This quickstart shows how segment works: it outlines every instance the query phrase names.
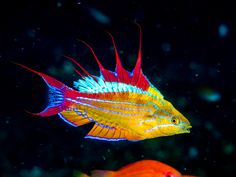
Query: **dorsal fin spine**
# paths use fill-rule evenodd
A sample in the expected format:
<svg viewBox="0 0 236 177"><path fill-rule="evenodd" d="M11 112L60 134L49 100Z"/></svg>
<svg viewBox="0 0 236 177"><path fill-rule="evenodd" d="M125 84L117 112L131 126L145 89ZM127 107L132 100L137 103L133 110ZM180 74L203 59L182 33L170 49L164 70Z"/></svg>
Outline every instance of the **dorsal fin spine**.
<svg viewBox="0 0 236 177"><path fill-rule="evenodd" d="M107 32L111 38L115 54L116 62L116 67L115 71L117 75L116 77L118 82L129 83L130 83L131 79L131 75L130 72L129 72L125 69L123 67L121 63L119 55L117 49L113 35L109 32L107 30Z"/></svg>
<svg viewBox="0 0 236 177"><path fill-rule="evenodd" d="M96 81L97 81L96 77L95 77L91 74L85 69L73 58L68 56L63 56L65 57L74 63L87 75L91 77ZM74 68L73 69L83 78L84 77L79 71Z"/></svg>
<svg viewBox="0 0 236 177"><path fill-rule="evenodd" d="M73 70L83 78L85 77L74 67L73 66Z"/></svg>
<svg viewBox="0 0 236 177"><path fill-rule="evenodd" d="M138 26L139 30L139 46L137 59L135 67L133 71L134 78L136 76L137 78L137 75L141 74L141 52L142 48L141 50L142 46L142 31L141 26L137 23L136 22L134 23Z"/></svg>
<svg viewBox="0 0 236 177"><path fill-rule="evenodd" d="M145 76L143 75L141 67L141 50L142 44L141 46L142 40L142 32L141 27L138 23L134 23L138 26L139 30L139 46L137 60L134 68L132 72L131 73L125 69L123 68L116 46L114 38L110 32L106 31L107 33L110 37L111 38L115 54L116 60L116 67L115 72L105 69L98 58L93 49L89 44L82 40L78 40L80 41L87 46L92 53L99 67L101 76L104 78L104 81L111 82L118 82L132 85L142 89L143 90L147 90L150 86L149 82ZM88 73L85 69L81 67L78 63L73 60L75 59L68 58L70 59L80 67L84 72ZM96 82L98 78L96 78L90 74L86 74L92 77Z"/></svg>
<svg viewBox="0 0 236 177"><path fill-rule="evenodd" d="M92 53L99 67L101 73L105 79L105 80L116 81L116 78L112 72L104 68L100 61L95 53L93 49L89 44L82 40L78 40L80 41L87 46Z"/></svg>
<svg viewBox="0 0 236 177"><path fill-rule="evenodd" d="M94 51L92 47L86 42L82 40L78 40L80 41L87 46L92 53L101 71L105 70L104 69L104 68L97 56Z"/></svg>
<svg viewBox="0 0 236 177"><path fill-rule="evenodd" d="M107 31L106 31L111 38L114 50L115 54L116 62L116 70L118 70L118 71L123 69L123 67L121 63L119 55L117 49L114 39L113 35L109 32Z"/></svg>

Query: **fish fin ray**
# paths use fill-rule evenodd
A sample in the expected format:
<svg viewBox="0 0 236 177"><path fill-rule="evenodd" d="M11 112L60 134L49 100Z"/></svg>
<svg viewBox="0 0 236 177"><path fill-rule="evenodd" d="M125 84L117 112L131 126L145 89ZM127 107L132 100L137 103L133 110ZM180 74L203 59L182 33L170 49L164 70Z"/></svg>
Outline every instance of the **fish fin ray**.
<svg viewBox="0 0 236 177"><path fill-rule="evenodd" d="M116 62L116 67L115 72L117 75L116 77L118 78L116 79L118 82L127 83L125 84L130 83L131 79L130 74L130 72L129 72L123 68L122 64L121 63L119 55L117 49L113 35L109 32L107 31L108 34L111 38L115 54Z"/></svg>
<svg viewBox="0 0 236 177"><path fill-rule="evenodd" d="M116 127L103 125L99 124L95 124L88 134L84 137L87 138L95 139L99 140L114 141L126 140L135 141L142 139L141 137L133 134L126 130L119 128Z"/></svg>
<svg viewBox="0 0 236 177"><path fill-rule="evenodd" d="M76 111L70 110L66 111L68 110L64 111L59 114L64 117L60 117L65 121L70 124L73 124L75 126L81 126L87 124L91 122L86 115L87 114L81 114L83 113L77 110ZM64 120L65 119L67 120Z"/></svg>
<svg viewBox="0 0 236 177"><path fill-rule="evenodd" d="M124 83L132 85L142 89L146 91L150 85L148 80L141 70L141 51L142 45L141 47L142 39L142 32L141 27L140 25L136 23L136 24L139 28L139 46L137 59L135 67L132 73L131 73L123 68L123 67L120 60L114 39L114 37L110 34L112 33L107 32L111 38L112 41L115 54L116 62L116 70L115 75L116 79L110 79L106 77L104 77L105 79L105 81L115 81Z"/></svg>
<svg viewBox="0 0 236 177"><path fill-rule="evenodd" d="M116 63L116 67L115 72L113 72L109 70L104 68L94 51L92 47L87 43L85 41L81 40L80 41L86 45L92 53L99 67L102 76L106 82L118 82L132 85L137 87L145 91L147 90L150 85L149 81L143 73L141 67L141 54L142 32L141 27L140 25L136 23L139 28L139 46L137 59L135 67L132 73L123 68L122 64L121 63L117 48L115 42L114 38L111 33L107 31L107 32L111 38L115 54ZM75 63L74 59L72 61ZM71 60L71 58L67 57L68 58ZM82 68L84 72L84 70L82 67L81 70Z"/></svg>
<svg viewBox="0 0 236 177"><path fill-rule="evenodd" d="M100 71L102 75L105 79L107 81L117 81L116 77L114 73L104 68L104 67L101 63L94 51L92 47L86 42L82 40L78 40L80 41L87 46L90 51L91 51L93 56L94 56L94 58L96 61L99 67Z"/></svg>
<svg viewBox="0 0 236 177"><path fill-rule="evenodd" d="M95 59L99 67L101 75L103 78L105 82L115 82L128 84L134 86L141 89L145 91L149 89L150 84L148 80L144 74L143 73L141 67L141 54L142 32L141 27L140 25L136 23L136 24L139 28L139 46L137 60L134 68L132 72L132 73L123 68L122 64L121 63L117 48L115 42L114 38L110 32L107 32L111 38L115 54L116 63L116 67L115 72L113 72L107 69L103 66L95 53L93 49L89 44L82 40L78 40L80 41L88 47ZM97 82L97 79L86 71L83 67L72 58L67 56L65 57L69 59L83 70L87 75L91 77ZM75 71L80 75L81 75L76 69Z"/></svg>
<svg viewBox="0 0 236 177"><path fill-rule="evenodd" d="M42 111L38 113L33 113L31 114L42 116L51 116L59 113L67 108L70 103L64 99L64 96L67 91L72 89L66 86L66 85L50 76L46 74L39 72L24 65L18 63L14 63L17 65L34 73L42 77L49 89L48 94L48 106Z"/></svg>

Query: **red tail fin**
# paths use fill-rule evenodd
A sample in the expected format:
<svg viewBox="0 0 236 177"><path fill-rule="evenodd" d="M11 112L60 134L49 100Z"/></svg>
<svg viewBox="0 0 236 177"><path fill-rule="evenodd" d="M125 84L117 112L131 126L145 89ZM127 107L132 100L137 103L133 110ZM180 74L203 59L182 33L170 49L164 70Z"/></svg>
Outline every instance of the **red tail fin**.
<svg viewBox="0 0 236 177"><path fill-rule="evenodd" d="M55 115L55 114L59 113L67 108L69 103L68 101L64 99L64 95L66 91L70 89L70 88L65 85L61 82L57 80L52 77L37 71L30 68L24 65L17 63L13 63L32 72L42 77L47 85L48 85L49 89L48 102L48 106L41 112L37 113L33 113L34 115L47 116Z"/></svg>

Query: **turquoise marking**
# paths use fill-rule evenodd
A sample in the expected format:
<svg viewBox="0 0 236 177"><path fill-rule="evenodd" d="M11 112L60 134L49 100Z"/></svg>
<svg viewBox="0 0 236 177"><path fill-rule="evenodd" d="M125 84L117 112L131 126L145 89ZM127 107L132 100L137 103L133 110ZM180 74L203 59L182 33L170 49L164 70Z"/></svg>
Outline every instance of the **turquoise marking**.
<svg viewBox="0 0 236 177"><path fill-rule="evenodd" d="M150 86L151 87L156 91L162 96L163 99L164 97L159 90L150 83L149 82Z"/></svg>
<svg viewBox="0 0 236 177"><path fill-rule="evenodd" d="M128 108L124 106L115 106L117 105L111 107L114 108L124 110L137 111L139 110L140 112L140 110L144 112L153 112L149 109L141 108Z"/></svg>
<svg viewBox="0 0 236 177"><path fill-rule="evenodd" d="M126 105L124 104L130 105L134 105L138 107L141 107L149 105L153 106L156 110L160 110L160 108L152 102L149 102L145 104L139 104L131 102L119 102L107 100L104 100L92 98L81 97L77 97L77 99L84 100L86 100L96 102L100 102L107 103L116 104L120 105L118 104ZM147 112L153 112L149 109L141 108L128 108L124 106L120 106L114 105L113 108L116 108L124 110L141 110Z"/></svg>
<svg viewBox="0 0 236 177"><path fill-rule="evenodd" d="M105 93L116 92L114 93L121 92L129 92L143 94L147 95L160 100L163 104L162 98L163 100L163 95L161 94L159 90L158 90L150 84L150 86L158 92L161 96L161 98L157 97L157 96L152 94L137 87L132 85L123 83L115 82L110 82L104 81L104 79L102 76L98 77L96 77L97 81L95 81L92 77L88 76L83 79L79 79L78 81L74 81L74 87L79 91L83 93Z"/></svg>
<svg viewBox="0 0 236 177"><path fill-rule="evenodd" d="M141 114L137 114L129 113L131 114L126 114L119 112L105 109L101 107L99 107L86 103L76 100L74 100L70 98L66 98L66 100L73 102L77 104L83 105L97 110L103 111L109 113L122 115L120 116L132 116L130 117L134 116L138 116Z"/></svg>

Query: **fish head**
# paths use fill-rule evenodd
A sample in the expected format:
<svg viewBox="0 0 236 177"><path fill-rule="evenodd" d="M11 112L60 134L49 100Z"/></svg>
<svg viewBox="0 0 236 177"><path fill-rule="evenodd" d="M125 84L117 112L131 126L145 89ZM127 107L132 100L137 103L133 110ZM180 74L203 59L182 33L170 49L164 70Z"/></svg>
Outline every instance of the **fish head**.
<svg viewBox="0 0 236 177"><path fill-rule="evenodd" d="M154 124L152 121L152 127L150 127L145 131L148 132L149 132L150 136L153 137L164 136L168 136L176 134L190 133L190 128L192 127L190 123L186 117L182 115L179 111L175 109L173 105L169 102L165 100L163 100L163 104L161 105L159 104L157 109L151 114L153 115L148 115L153 118L154 118L155 122Z"/></svg>

